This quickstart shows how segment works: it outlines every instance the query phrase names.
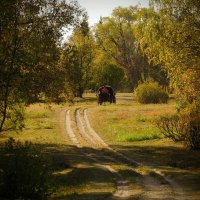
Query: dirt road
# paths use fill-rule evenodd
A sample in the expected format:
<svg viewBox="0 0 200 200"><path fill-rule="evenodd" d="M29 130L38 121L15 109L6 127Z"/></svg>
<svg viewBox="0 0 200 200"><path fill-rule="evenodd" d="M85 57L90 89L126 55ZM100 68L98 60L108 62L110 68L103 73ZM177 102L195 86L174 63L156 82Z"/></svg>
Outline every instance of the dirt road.
<svg viewBox="0 0 200 200"><path fill-rule="evenodd" d="M89 120L87 114L87 109L82 109L78 108L74 111L66 110L66 131L70 139L72 144L80 149L81 154L86 157L92 160L94 164L104 169L109 172L113 176L113 180L115 183L115 190L112 195L105 199L112 200L118 200L123 199L132 200L136 199L141 200L192 200L179 186L179 185L163 175L160 171L148 167L141 163L139 163L132 159L118 152L110 147L101 138L92 128ZM123 165L128 165L134 174L136 181L131 181L127 179L121 171L114 168L113 166L118 164ZM146 167L148 174L139 169ZM89 149L95 149L99 151L84 150L86 146Z"/></svg>

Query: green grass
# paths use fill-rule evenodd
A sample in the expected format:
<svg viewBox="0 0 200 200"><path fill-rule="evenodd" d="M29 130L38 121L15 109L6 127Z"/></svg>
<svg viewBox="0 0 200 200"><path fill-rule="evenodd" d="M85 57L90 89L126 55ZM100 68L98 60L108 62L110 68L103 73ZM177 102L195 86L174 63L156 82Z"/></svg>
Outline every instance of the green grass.
<svg viewBox="0 0 200 200"><path fill-rule="evenodd" d="M25 127L22 132L7 131L2 133L0 137L0 142L4 142L8 137L12 137L23 142L24 141L30 141L34 143L41 144L66 144L66 133L61 129L65 129L64 128L60 126L60 122L61 114L60 114L63 108L62 106L53 105L39 104L35 104L26 108L25 115Z"/></svg>
<svg viewBox="0 0 200 200"><path fill-rule="evenodd" d="M150 140L159 139L163 137L160 133L154 133L154 132L152 133L148 131L148 132L148 134L146 133L147 131L143 131L145 132L143 132L138 133L137 131L137 134L129 134L121 132L122 133L117 133L116 137L117 139L117 141L122 142L128 142L139 141Z"/></svg>
<svg viewBox="0 0 200 200"><path fill-rule="evenodd" d="M170 114L175 112L175 104L172 100L169 104L151 104L143 105L135 102L132 96L127 94L123 99L121 93L117 99L118 100L116 105L110 105L93 107L88 110L89 116L93 127L97 132L101 134L106 141L111 144L122 144L127 142L142 141L160 139L164 137L159 131L154 121L160 116L164 114Z"/></svg>

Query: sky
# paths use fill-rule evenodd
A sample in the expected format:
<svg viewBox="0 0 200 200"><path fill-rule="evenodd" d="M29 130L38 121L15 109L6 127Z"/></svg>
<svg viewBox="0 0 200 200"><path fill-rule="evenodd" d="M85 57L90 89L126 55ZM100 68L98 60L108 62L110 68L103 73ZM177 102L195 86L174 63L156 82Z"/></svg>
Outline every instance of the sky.
<svg viewBox="0 0 200 200"><path fill-rule="evenodd" d="M148 7L149 1L150 0L77 0L81 7L85 9L87 11L89 19L88 18L89 25L90 27L99 22L100 17L104 17L111 16L111 14L114 8L121 6L122 7L126 7L139 5L141 7ZM67 39L72 33L72 29L66 31L63 37L63 41L64 43Z"/></svg>
<svg viewBox="0 0 200 200"><path fill-rule="evenodd" d="M81 6L82 7L87 11L89 18L89 25L92 26L96 23L98 23L101 15L102 17L106 16L110 16L112 12L113 9L120 6L123 7L133 6L140 5L140 7L148 7L148 4L149 0L77 0Z"/></svg>

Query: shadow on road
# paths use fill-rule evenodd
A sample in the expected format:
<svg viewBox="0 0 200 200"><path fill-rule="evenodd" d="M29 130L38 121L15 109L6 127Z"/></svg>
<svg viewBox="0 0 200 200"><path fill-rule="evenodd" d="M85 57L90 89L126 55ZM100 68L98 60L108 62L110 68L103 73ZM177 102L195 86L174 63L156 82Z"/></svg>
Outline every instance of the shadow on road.
<svg viewBox="0 0 200 200"><path fill-rule="evenodd" d="M54 178L54 184L58 189L53 199L80 199L78 200L87 199L100 200L109 197L113 193L113 189L115 186L113 182L113 175L108 171L100 166L98 166L94 159L90 157L100 160L105 165L111 165L116 166L121 164L130 165L130 163L126 163L123 159L113 157L113 161L110 156L105 156L110 153L108 150L102 149L101 150L89 148L78 148L74 146L64 145L54 145L48 144L46 145L38 145L38 147L43 152L51 157L53 162ZM142 163L147 167L158 169L166 176L176 182L182 187L189 191L197 195L200 190L199 179L200 181L200 157L199 152L186 150L184 149L172 147L137 146L131 145L133 146L112 146L112 148L116 149L128 157L140 163ZM141 176L132 170L126 169L120 169L120 173L125 177L131 180L137 180ZM116 159L118 159L118 164L116 163ZM129 166L135 168L137 166ZM84 190L80 188L85 188Z"/></svg>
<svg viewBox="0 0 200 200"><path fill-rule="evenodd" d="M177 147L167 146L160 147L150 146L145 146L133 145L131 146L112 146L112 148L116 149L123 154L129 157L146 166L157 169L161 171L168 177L179 183L182 187L196 191L200 192L200 187L199 183L200 177L200 156L199 151L193 151Z"/></svg>

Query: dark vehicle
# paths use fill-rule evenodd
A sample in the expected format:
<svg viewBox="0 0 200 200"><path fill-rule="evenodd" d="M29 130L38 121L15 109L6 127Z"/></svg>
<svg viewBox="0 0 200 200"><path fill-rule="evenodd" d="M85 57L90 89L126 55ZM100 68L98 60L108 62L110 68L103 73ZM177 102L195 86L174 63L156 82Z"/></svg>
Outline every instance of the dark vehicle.
<svg viewBox="0 0 200 200"><path fill-rule="evenodd" d="M98 104L102 105L103 103L108 102L112 103L116 103L116 99L114 91L112 87L110 86L103 86L99 88L98 91Z"/></svg>

